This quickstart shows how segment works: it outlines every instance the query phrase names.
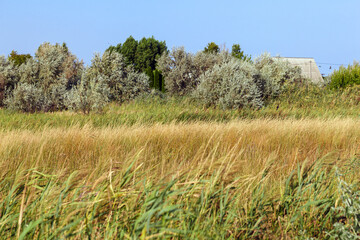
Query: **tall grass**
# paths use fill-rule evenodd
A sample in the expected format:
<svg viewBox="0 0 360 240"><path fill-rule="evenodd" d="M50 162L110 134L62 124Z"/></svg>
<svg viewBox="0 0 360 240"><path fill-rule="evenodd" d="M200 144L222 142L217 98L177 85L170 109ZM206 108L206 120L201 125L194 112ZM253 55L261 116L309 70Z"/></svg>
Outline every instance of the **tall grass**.
<svg viewBox="0 0 360 240"><path fill-rule="evenodd" d="M69 169L74 170L103 168L108 169L111 162L123 165L129 165L127 160L139 152L138 161L142 163L144 169L151 168L151 173L162 178L169 174L180 173L183 169L200 167L208 172L223 162L235 169L238 174L256 173L257 169L265 164L268 159L276 160L276 164L283 172L300 162L308 159L312 161L330 153L340 159L349 158L359 152L360 144L360 135L359 120L347 119L335 119L333 120L246 120L227 123L219 123L155 124L150 126L138 125L99 129L89 126L65 128L47 128L39 131L21 130L4 131L0 132L0 150L1 166L12 172L21 166L26 169L35 167L50 174L53 170L58 171Z"/></svg>
<svg viewBox="0 0 360 240"><path fill-rule="evenodd" d="M235 239L264 239L275 238L292 239L301 236L305 238L338 238L355 237L358 229L358 194L360 135L359 120L348 118L321 120L316 119L288 120L265 119L232 121L227 123L205 122L158 124L146 125L139 124L97 128L89 124L84 126L48 127L10 130L3 128L0 133L0 234L1 238L38 239L86 238L95 239L155 239L159 238L184 239L230 238Z"/></svg>

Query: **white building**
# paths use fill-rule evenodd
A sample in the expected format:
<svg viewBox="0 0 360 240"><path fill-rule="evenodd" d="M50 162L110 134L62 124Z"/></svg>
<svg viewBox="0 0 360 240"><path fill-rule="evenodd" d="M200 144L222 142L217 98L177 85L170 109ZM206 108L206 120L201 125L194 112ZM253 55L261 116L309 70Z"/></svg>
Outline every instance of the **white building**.
<svg viewBox="0 0 360 240"><path fill-rule="evenodd" d="M323 81L323 79L318 67L314 59L315 58L286 57L275 57L275 59L279 59L288 61L291 65L300 67L302 71L302 75L307 78L312 80L313 83L319 83Z"/></svg>

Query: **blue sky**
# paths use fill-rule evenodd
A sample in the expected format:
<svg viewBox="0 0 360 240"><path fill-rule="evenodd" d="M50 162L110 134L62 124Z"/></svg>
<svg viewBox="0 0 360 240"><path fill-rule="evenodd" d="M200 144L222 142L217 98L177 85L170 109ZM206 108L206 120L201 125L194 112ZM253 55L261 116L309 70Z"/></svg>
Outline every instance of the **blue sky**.
<svg viewBox="0 0 360 240"><path fill-rule="evenodd" d="M327 74L330 66L322 63L341 64L348 64L360 59L360 0L337 1L333 0L304 0L300 1L270 0L237 1L233 0L213 1L191 0L174 1L152 0L103 1L79 0L46 1L34 0L0 0L0 55L8 55L13 49L21 53L29 53L33 55L39 45L44 42L59 43L66 42L72 52L89 64L94 52L102 52L110 45L114 45L120 42L124 42L129 35L133 35L136 39L153 36L159 40L165 40L170 49L175 46L184 46L188 51L195 52L203 49L209 42L213 41L230 49L233 43L239 43L244 51L253 56L257 56L266 51L274 55L279 55L289 57L314 57L320 67L321 72ZM332 69L338 66L332 64Z"/></svg>

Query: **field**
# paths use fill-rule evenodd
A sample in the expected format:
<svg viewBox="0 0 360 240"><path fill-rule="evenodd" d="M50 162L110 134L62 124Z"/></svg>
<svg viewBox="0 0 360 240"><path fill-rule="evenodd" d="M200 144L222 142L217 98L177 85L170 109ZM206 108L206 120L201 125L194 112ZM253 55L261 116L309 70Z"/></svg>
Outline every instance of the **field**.
<svg viewBox="0 0 360 240"><path fill-rule="evenodd" d="M285 94L262 109L225 110L201 106L189 99L144 99L121 105L111 104L105 109L103 114L83 114L68 112L26 114L0 110L0 238L39 239L164 239L311 239L355 239L360 227L359 173L360 169L360 108L357 87L341 92L326 92L311 88Z"/></svg>

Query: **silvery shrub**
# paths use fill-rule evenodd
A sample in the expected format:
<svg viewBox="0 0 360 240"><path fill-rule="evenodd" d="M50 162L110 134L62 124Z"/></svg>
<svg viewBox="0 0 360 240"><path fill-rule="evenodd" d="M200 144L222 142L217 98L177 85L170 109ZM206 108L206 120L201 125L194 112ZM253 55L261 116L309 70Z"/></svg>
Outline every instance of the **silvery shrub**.
<svg viewBox="0 0 360 240"><path fill-rule="evenodd" d="M157 61L157 68L161 71L165 78L165 87L167 92L171 95L178 95L183 96L188 94L195 90L199 82L199 77L208 70L212 68L214 65L229 61L232 58L228 52L224 51L220 53L209 53L199 52L196 54L189 53L185 51L184 47L177 47L168 52L163 53L161 57Z"/></svg>
<svg viewBox="0 0 360 240"><path fill-rule="evenodd" d="M19 83L13 91L11 97L6 99L5 102L6 105L9 109L19 111L34 113L42 110L43 106L44 99L42 91L37 87L33 84L25 83Z"/></svg>
<svg viewBox="0 0 360 240"><path fill-rule="evenodd" d="M262 97L261 91L254 80L254 76L258 73L255 67L252 63L233 58L229 61L224 63L218 64L208 70L200 76L198 85L196 90L194 91L193 96L209 106L217 106L224 108L239 109L245 107L251 107L258 108L263 106L264 104Z"/></svg>
<svg viewBox="0 0 360 240"><path fill-rule="evenodd" d="M288 85L293 84L301 83L306 80L301 76L301 68L292 66L289 62L284 60L280 58L275 58L271 57L269 53L265 53L254 60L255 67L258 72L258 74L254 76L256 82L262 93L262 97L265 101L270 100L278 96Z"/></svg>
<svg viewBox="0 0 360 240"><path fill-rule="evenodd" d="M138 96L142 94L150 92L148 76L147 78L146 74L135 71L133 66L126 66L124 59L122 55L116 52L112 52L106 51L100 58L100 54L95 54L91 65L87 71L87 77L91 79L96 79L101 78L108 87L109 89L109 95L108 97L110 101L115 101L120 103L134 99Z"/></svg>
<svg viewBox="0 0 360 240"><path fill-rule="evenodd" d="M109 99L110 90L107 84L104 79L100 76L91 76L84 73L78 85L74 87L69 91L65 95L65 104L69 110L77 111L81 111L85 114L87 114L91 111L102 112Z"/></svg>
<svg viewBox="0 0 360 240"><path fill-rule="evenodd" d="M78 83L84 68L82 62L80 61L70 52L65 44L61 45L57 44L53 45L49 43L44 43L39 46L34 58L29 59L17 69L12 66L11 68L19 74L14 84L14 89L8 94L6 102L12 109L28 112L34 111L31 104L30 105L26 104L26 99L32 99L31 95L26 97L26 93L33 94L35 91L41 95L41 102L37 103L36 111L54 111L66 109L64 101L65 93ZM6 76L6 81L9 82L10 77Z"/></svg>
<svg viewBox="0 0 360 240"><path fill-rule="evenodd" d="M0 106L4 106L4 101L12 90L16 87L15 86L19 81L20 80L19 67L12 62L7 60L4 56L0 56Z"/></svg>

